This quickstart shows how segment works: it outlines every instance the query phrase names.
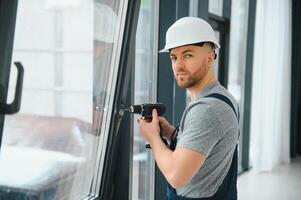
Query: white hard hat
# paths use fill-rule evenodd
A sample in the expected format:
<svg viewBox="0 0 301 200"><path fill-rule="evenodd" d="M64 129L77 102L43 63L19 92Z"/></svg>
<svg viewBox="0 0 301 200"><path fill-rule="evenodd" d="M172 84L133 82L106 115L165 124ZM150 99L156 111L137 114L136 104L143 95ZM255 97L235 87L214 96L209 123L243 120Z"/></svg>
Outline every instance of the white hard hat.
<svg viewBox="0 0 301 200"><path fill-rule="evenodd" d="M94 38L95 40L107 43L113 43L115 40L115 35L118 18L116 14L112 9L112 8L104 4L99 3L95 3L94 12Z"/></svg>
<svg viewBox="0 0 301 200"><path fill-rule="evenodd" d="M158 52L169 52L169 50L173 48L182 46L192 44L203 42L212 42L215 46L216 49L221 47L220 46L215 36L214 30L213 29L208 22L200 18L194 17L185 17L178 20L173 24L170 26L166 33L166 43L164 49L163 49Z"/></svg>

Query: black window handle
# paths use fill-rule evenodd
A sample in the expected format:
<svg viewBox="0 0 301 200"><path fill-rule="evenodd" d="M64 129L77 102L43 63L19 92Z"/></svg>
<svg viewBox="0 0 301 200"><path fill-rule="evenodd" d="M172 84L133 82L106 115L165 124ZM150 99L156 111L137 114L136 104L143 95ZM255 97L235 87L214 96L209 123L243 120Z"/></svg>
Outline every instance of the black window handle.
<svg viewBox="0 0 301 200"><path fill-rule="evenodd" d="M15 66L17 67L18 73L16 87L15 92L15 96L13 101L11 104L1 103L0 104L0 114L12 114L16 113L20 110L21 100L22 91L23 83L24 69L22 64L20 63L22 62L14 62Z"/></svg>

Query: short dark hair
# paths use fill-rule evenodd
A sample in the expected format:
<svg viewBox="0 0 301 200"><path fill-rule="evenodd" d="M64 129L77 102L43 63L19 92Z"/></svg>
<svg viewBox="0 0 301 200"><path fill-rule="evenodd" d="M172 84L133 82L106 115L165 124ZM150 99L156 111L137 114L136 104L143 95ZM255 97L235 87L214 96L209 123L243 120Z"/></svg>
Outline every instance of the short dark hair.
<svg viewBox="0 0 301 200"><path fill-rule="evenodd" d="M198 43L194 43L190 45L192 45L202 47L204 46L205 42L200 42Z"/></svg>
<svg viewBox="0 0 301 200"><path fill-rule="evenodd" d="M209 45L211 48L214 54L214 61L217 57L217 55L215 51L215 44L211 42L201 42L192 44L193 45L201 47L203 47L205 43Z"/></svg>
<svg viewBox="0 0 301 200"><path fill-rule="evenodd" d="M206 43L204 42L198 42L200 43L186 44L189 45L193 45L201 47ZM170 51L174 48L170 49L169 48L169 52L172 52Z"/></svg>
<svg viewBox="0 0 301 200"><path fill-rule="evenodd" d="M205 43L207 43L212 49L213 51L215 48L215 47L214 43L210 42L199 42L200 43L195 43L190 45L200 46L198 47L203 47Z"/></svg>

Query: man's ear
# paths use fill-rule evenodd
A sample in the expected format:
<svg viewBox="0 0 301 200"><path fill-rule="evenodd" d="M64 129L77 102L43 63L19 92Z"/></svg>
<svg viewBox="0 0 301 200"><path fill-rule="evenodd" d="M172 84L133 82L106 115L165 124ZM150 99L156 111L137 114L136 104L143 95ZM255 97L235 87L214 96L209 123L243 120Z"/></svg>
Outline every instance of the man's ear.
<svg viewBox="0 0 301 200"><path fill-rule="evenodd" d="M209 65L212 65L216 57L216 53L214 52L210 52L209 54L208 52L207 61Z"/></svg>

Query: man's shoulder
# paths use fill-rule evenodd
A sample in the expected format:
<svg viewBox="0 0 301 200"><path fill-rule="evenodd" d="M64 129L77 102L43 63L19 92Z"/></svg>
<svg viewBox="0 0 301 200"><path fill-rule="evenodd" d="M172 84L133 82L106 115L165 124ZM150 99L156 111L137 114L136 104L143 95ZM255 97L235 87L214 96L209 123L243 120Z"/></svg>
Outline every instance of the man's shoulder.
<svg viewBox="0 0 301 200"><path fill-rule="evenodd" d="M194 102L189 104L186 109L187 114L192 115L200 115L205 114L211 111L214 107L214 106L211 100L207 98L201 98Z"/></svg>
<svg viewBox="0 0 301 200"><path fill-rule="evenodd" d="M236 113L238 113L238 104L236 100L230 92L225 88L222 85L218 84L217 87L215 87L200 99L202 101L210 101L213 106L217 112L223 112L225 108L227 110L228 110L227 108L231 107L231 104L232 104L234 108ZM225 100L220 99L216 97L209 97L207 96L214 93L216 93L225 97L226 97L226 99L230 100L231 103L227 103Z"/></svg>
<svg viewBox="0 0 301 200"><path fill-rule="evenodd" d="M221 119L225 118L232 117L233 113L233 111L230 105L226 102L220 99L213 97L208 97L204 96L199 98L194 102L189 105L188 106L186 110L188 116L189 116L190 119L191 117L196 118L200 117L203 119L212 119L212 118L221 120ZM230 100L234 108L236 113L238 113L238 105L235 100L233 96L230 93L226 92L211 92L213 93L217 93L226 97Z"/></svg>
<svg viewBox="0 0 301 200"><path fill-rule="evenodd" d="M218 111L216 108L214 103L208 98L203 98L194 103L189 105L188 109L186 111L186 120L184 121L194 124L193 122L197 122L199 124L203 124L203 126L207 124L214 124L216 127L219 123L218 116Z"/></svg>

